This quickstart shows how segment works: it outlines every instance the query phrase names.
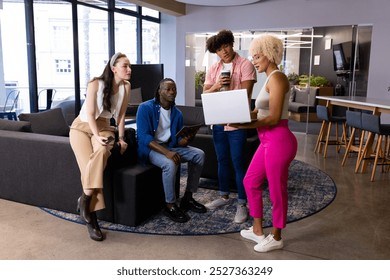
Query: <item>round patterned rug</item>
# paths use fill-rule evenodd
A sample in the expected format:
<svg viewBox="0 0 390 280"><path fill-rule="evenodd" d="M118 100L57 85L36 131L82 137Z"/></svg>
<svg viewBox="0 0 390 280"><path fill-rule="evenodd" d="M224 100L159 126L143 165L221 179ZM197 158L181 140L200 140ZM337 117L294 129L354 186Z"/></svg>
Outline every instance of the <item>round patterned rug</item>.
<svg viewBox="0 0 390 280"><path fill-rule="evenodd" d="M242 229L250 227L252 222L250 218L245 224L237 224L233 223L234 216L236 211L236 202L237 194L232 193L231 198L228 204L218 209L202 214L187 212L191 218L189 222L183 224L173 222L161 213L156 215L142 224L136 227L132 227L103 221L98 221L102 229L147 234L172 235L201 235L220 234L238 232ZM319 212L329 205L335 198L337 191L336 187L331 177L319 169L303 162L294 160L290 166L289 172L288 193L289 200L288 205L288 223L296 221L307 217ZM204 204L220 196L215 189L217 184L216 180L201 179L199 191L193 197L198 201ZM263 186L264 219L263 223L264 227L272 227L271 205L267 183L266 182ZM78 223L83 223L78 215L63 212L46 208L42 208L44 211L61 218ZM186 181L186 168L182 165L182 170L181 185L184 186Z"/></svg>

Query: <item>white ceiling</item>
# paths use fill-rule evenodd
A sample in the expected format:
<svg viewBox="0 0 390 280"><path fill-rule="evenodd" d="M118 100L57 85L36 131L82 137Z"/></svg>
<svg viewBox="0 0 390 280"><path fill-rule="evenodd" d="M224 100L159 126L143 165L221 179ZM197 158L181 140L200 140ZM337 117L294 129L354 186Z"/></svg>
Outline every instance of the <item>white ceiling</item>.
<svg viewBox="0 0 390 280"><path fill-rule="evenodd" d="M181 2L187 4L197 5L206 6L233 6L244 5L253 3L262 1L260 0L176 0L176 2Z"/></svg>

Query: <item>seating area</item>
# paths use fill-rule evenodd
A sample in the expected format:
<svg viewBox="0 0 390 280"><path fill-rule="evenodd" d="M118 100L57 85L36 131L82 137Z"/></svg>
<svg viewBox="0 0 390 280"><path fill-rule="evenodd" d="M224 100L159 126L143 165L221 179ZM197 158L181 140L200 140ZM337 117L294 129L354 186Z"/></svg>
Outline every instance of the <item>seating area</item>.
<svg viewBox="0 0 390 280"><path fill-rule="evenodd" d="M234 265L234 272L248 274L257 269L271 278L294 273L303 279L321 277L380 278L386 275L390 258L390 229L388 205L390 200L388 153L389 141L386 125L390 123L390 77L386 68L390 63L388 52L390 2L385 0L323 1L286 0L282 1L241 0L223 1L187 0L141 1L18 1L1 1L0 94L0 143L2 147L0 169L0 254L2 279L11 279L17 276L76 279L85 277L102 278L146 278L135 272L161 272L159 280L173 278L169 272L183 272L182 278L214 278L205 274L220 274L225 263ZM60 107L68 127L81 107L68 98L84 99L88 81L100 75L114 53L121 52L127 54L133 69L131 85L133 93L129 106L127 127L133 126L138 105L147 99L144 94L153 96L155 87L153 75L136 76L136 65L164 64L164 77L175 79L177 87L176 104L201 106L199 95L194 89L194 73L200 70L209 71L219 57L208 50L206 41L221 29L231 30L235 38L233 47L242 58L258 58L250 46L253 39L264 34L273 34L283 40L282 62L277 67L286 74L295 73L327 77L333 86L331 97L349 97L352 102L342 104L321 99L313 101L310 88L299 97L295 91L290 104L289 127L298 126L303 129L293 130L298 142L298 150L294 160L301 162L311 171L309 175L302 169L297 170L298 181L309 181L315 190L320 190L321 174L327 175L334 184L333 197L323 190L320 195L332 199L325 209L295 221L289 221L282 231L283 249L265 253L254 252L255 243L242 237L239 231L250 226L220 234L204 234L205 224L218 228L220 224L203 217L190 220L186 226L199 229L196 234L166 236L162 230L149 234L122 231L120 225L115 229L108 228L106 221L137 226L161 208L162 196L159 169L132 163L123 168L109 162L105 175L107 211L99 213L99 222L106 240L99 243L89 239L87 229L77 215L75 222L57 216L39 207L59 208L74 213L81 188L78 168L63 126L36 125L33 115L19 121L18 114L31 112L50 113ZM313 153L322 121L317 115L317 105L327 106L334 114L336 105L360 114L345 118L347 144L325 147L325 141L321 145L321 152ZM209 128L204 126L192 144L207 149L203 178L215 178L216 168ZM21 91L15 109L4 111L4 104L8 91L15 88ZM201 203L207 203L210 197L219 195L217 191L201 188L195 197ZM300 192L299 188L289 184L287 194L298 194L310 203L320 196ZM288 212L306 213L309 209L299 202L295 206L289 196ZM37 94L43 87L56 89L54 102L49 106L44 93ZM260 92L267 78L264 73L258 73L253 96ZM369 113L369 126L362 129L362 113ZM248 157L256 144L248 134ZM221 219L229 225L225 209L218 209ZM266 60L258 65L257 73L268 67ZM169 227L162 216L157 228ZM136 82L141 80L152 87L151 91ZM266 236L274 231L271 226L263 228ZM191 109L185 108L186 117L197 113ZM336 124L332 123L330 137L334 137ZM324 263L331 275L325 277ZM343 134L340 122L338 139ZM324 129L324 141L329 129ZM229 63L219 67L230 68ZM316 92L315 98L324 94ZM265 206L272 209L272 203Z"/></svg>
<svg viewBox="0 0 390 280"><path fill-rule="evenodd" d="M70 147L68 135L69 129L60 107L42 112L19 115L20 121L0 120L0 145L7 148L3 150L0 165L0 176L3 180L0 190L0 198L6 199L40 207L45 207L76 214L76 201L82 191L77 162ZM118 151L113 150L104 175L105 185L106 209L98 212L98 218L106 221L119 222L133 226L137 225L162 209L164 201L159 194L163 192L160 169L151 165L145 166L136 163L136 144L134 131L127 129L126 136L129 147L124 155L120 156ZM147 195L149 200L152 204L146 203ZM123 207L125 207L125 219L123 215ZM152 192L156 196L148 196Z"/></svg>
<svg viewBox="0 0 390 280"><path fill-rule="evenodd" d="M306 122L307 120L310 122L315 122L322 121L317 118L316 109L317 104L325 105L316 99L317 96L333 96L333 87L318 87L302 88L294 85L291 89L289 104L289 118L296 121L301 122Z"/></svg>
<svg viewBox="0 0 390 280"><path fill-rule="evenodd" d="M319 118L323 120L314 151L318 153L323 153L324 159L327 155L327 149L328 145L335 145L337 154L341 148L345 148L345 152L341 162L341 166L346 166L348 157L349 158L356 154L356 160L354 173L366 173L367 167L370 167L370 181L374 183L377 172L377 166L381 166L381 172L385 174L389 174L390 168L390 143L389 139L390 133L390 124L382 124L382 113L390 113L389 103L385 100L371 99L365 97L349 96L340 96L336 97L317 97L323 101L326 101L327 106L317 105L317 113ZM332 114L332 112L346 107L345 117ZM339 129L337 123L342 125L342 133L340 138ZM330 127L336 123L335 130L331 134ZM335 138L330 139L331 135Z"/></svg>
<svg viewBox="0 0 390 280"><path fill-rule="evenodd" d="M80 194L81 187L78 167L69 143L68 135L69 127L75 116L74 101L70 100L57 104L54 108L37 113L19 114L19 121L9 120L0 120L0 145L7 148L2 154L3 159L0 164L0 177L5 178L7 188L0 188L0 197L11 200L41 207L46 207L71 213L75 213L76 209L74 203ZM129 157L130 161L120 166L114 165L120 156L113 153L109 160L105 175L105 185L106 209L98 214L99 219L134 226L139 224L162 209L164 200L160 169L150 165L146 166L136 163L136 146L135 133L133 129L127 128L126 140L130 146L123 158ZM204 168L201 176L205 178L217 179L217 162L210 128L204 125L200 130L191 145L204 150L207 156ZM177 106L183 113L185 125L204 123L203 111L202 107ZM257 134L252 131L248 136L248 144L246 152L247 165L259 143ZM231 188L235 189L234 181ZM30 162L36 163L31 167ZM46 155L43 159L42 154Z"/></svg>
<svg viewBox="0 0 390 280"><path fill-rule="evenodd" d="M366 142L363 149L359 154L357 165L357 171L361 166L361 171L364 173L366 161L372 161L371 182L375 181L374 180L376 171L378 165L382 167L382 172L389 172L390 162L390 143L389 139L390 135L390 124L381 124L380 116L363 112L361 115L362 130L368 133L367 137Z"/></svg>
<svg viewBox="0 0 390 280"><path fill-rule="evenodd" d="M315 150L316 153L322 153L324 158L326 158L328 147L330 145L334 145L336 148L337 154L342 146L347 147L346 138L347 133L346 130L346 118L332 115L328 107L321 105L316 105L316 112L318 119L322 121L322 124L318 136L316 143ZM332 132L332 126L335 125L335 130L334 128L335 136L331 139ZM341 126L342 132L341 137L340 135L339 125Z"/></svg>

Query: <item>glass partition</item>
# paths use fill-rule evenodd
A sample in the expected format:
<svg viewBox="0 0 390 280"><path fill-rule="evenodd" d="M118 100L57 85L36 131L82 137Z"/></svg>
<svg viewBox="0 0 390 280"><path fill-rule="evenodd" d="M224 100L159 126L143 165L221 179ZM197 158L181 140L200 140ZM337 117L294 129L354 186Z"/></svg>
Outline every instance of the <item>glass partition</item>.
<svg viewBox="0 0 390 280"><path fill-rule="evenodd" d="M296 94L291 97L290 102L307 103L306 109L302 108L297 112L290 110L290 128L294 131L307 133L310 129L312 133L318 132L320 123L316 116L315 105L319 103L324 104L324 101L313 102L314 98L307 87L320 87L315 94L320 95L353 95L366 96L369 67L372 26L363 26L350 25L346 26L335 26L317 27L300 29L233 31L235 38L234 48L241 56L249 57L248 48L252 39L264 33L274 34L283 40L285 48L284 56L279 68L288 76L290 83ZM202 84L205 72L219 58L214 54L208 53L205 49L206 40L217 32L205 32L193 34L187 34L186 41L186 85L190 84L186 89L186 95L191 96L186 98L186 104L191 105L201 106L200 95L202 91ZM343 46L346 62L346 69L342 71L338 69L335 53L339 46ZM265 74L258 74L258 80L254 87L252 99L256 98L265 80ZM301 94L306 90L306 95Z"/></svg>
<svg viewBox="0 0 390 280"><path fill-rule="evenodd" d="M299 85L299 76L311 76L311 55L313 40L318 37L323 37L313 34L312 28L307 29L270 30L233 31L235 39L234 46L234 50L242 56L249 59L249 46L253 38L265 33L273 34L282 40L285 48L283 60L279 67L290 79L291 86L299 86L304 87L309 86L308 81L304 81ZM193 86L192 100L188 103L201 106L200 95L202 91L203 78L205 73L212 64L219 60L216 54L212 54L205 50L205 44L207 39L217 33L215 32L207 32L203 33L188 34L186 40L186 84L190 82ZM257 73L257 83L256 83L253 90L252 99L256 99L266 79L265 73ZM307 117L303 115L302 129L305 130L305 124ZM308 99L306 104L309 104L309 95L304 96Z"/></svg>

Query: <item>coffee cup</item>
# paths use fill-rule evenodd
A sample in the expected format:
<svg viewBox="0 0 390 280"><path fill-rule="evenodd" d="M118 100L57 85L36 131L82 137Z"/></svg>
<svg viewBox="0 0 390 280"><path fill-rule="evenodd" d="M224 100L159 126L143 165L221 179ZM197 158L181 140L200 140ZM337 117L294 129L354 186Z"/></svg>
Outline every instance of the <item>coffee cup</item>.
<svg viewBox="0 0 390 280"><path fill-rule="evenodd" d="M230 70L222 70L221 73L221 77L226 77L230 78ZM230 80L229 82L223 84L225 85L229 85L230 84Z"/></svg>
<svg viewBox="0 0 390 280"><path fill-rule="evenodd" d="M224 77L230 77L230 70L222 70L221 72L221 76Z"/></svg>

